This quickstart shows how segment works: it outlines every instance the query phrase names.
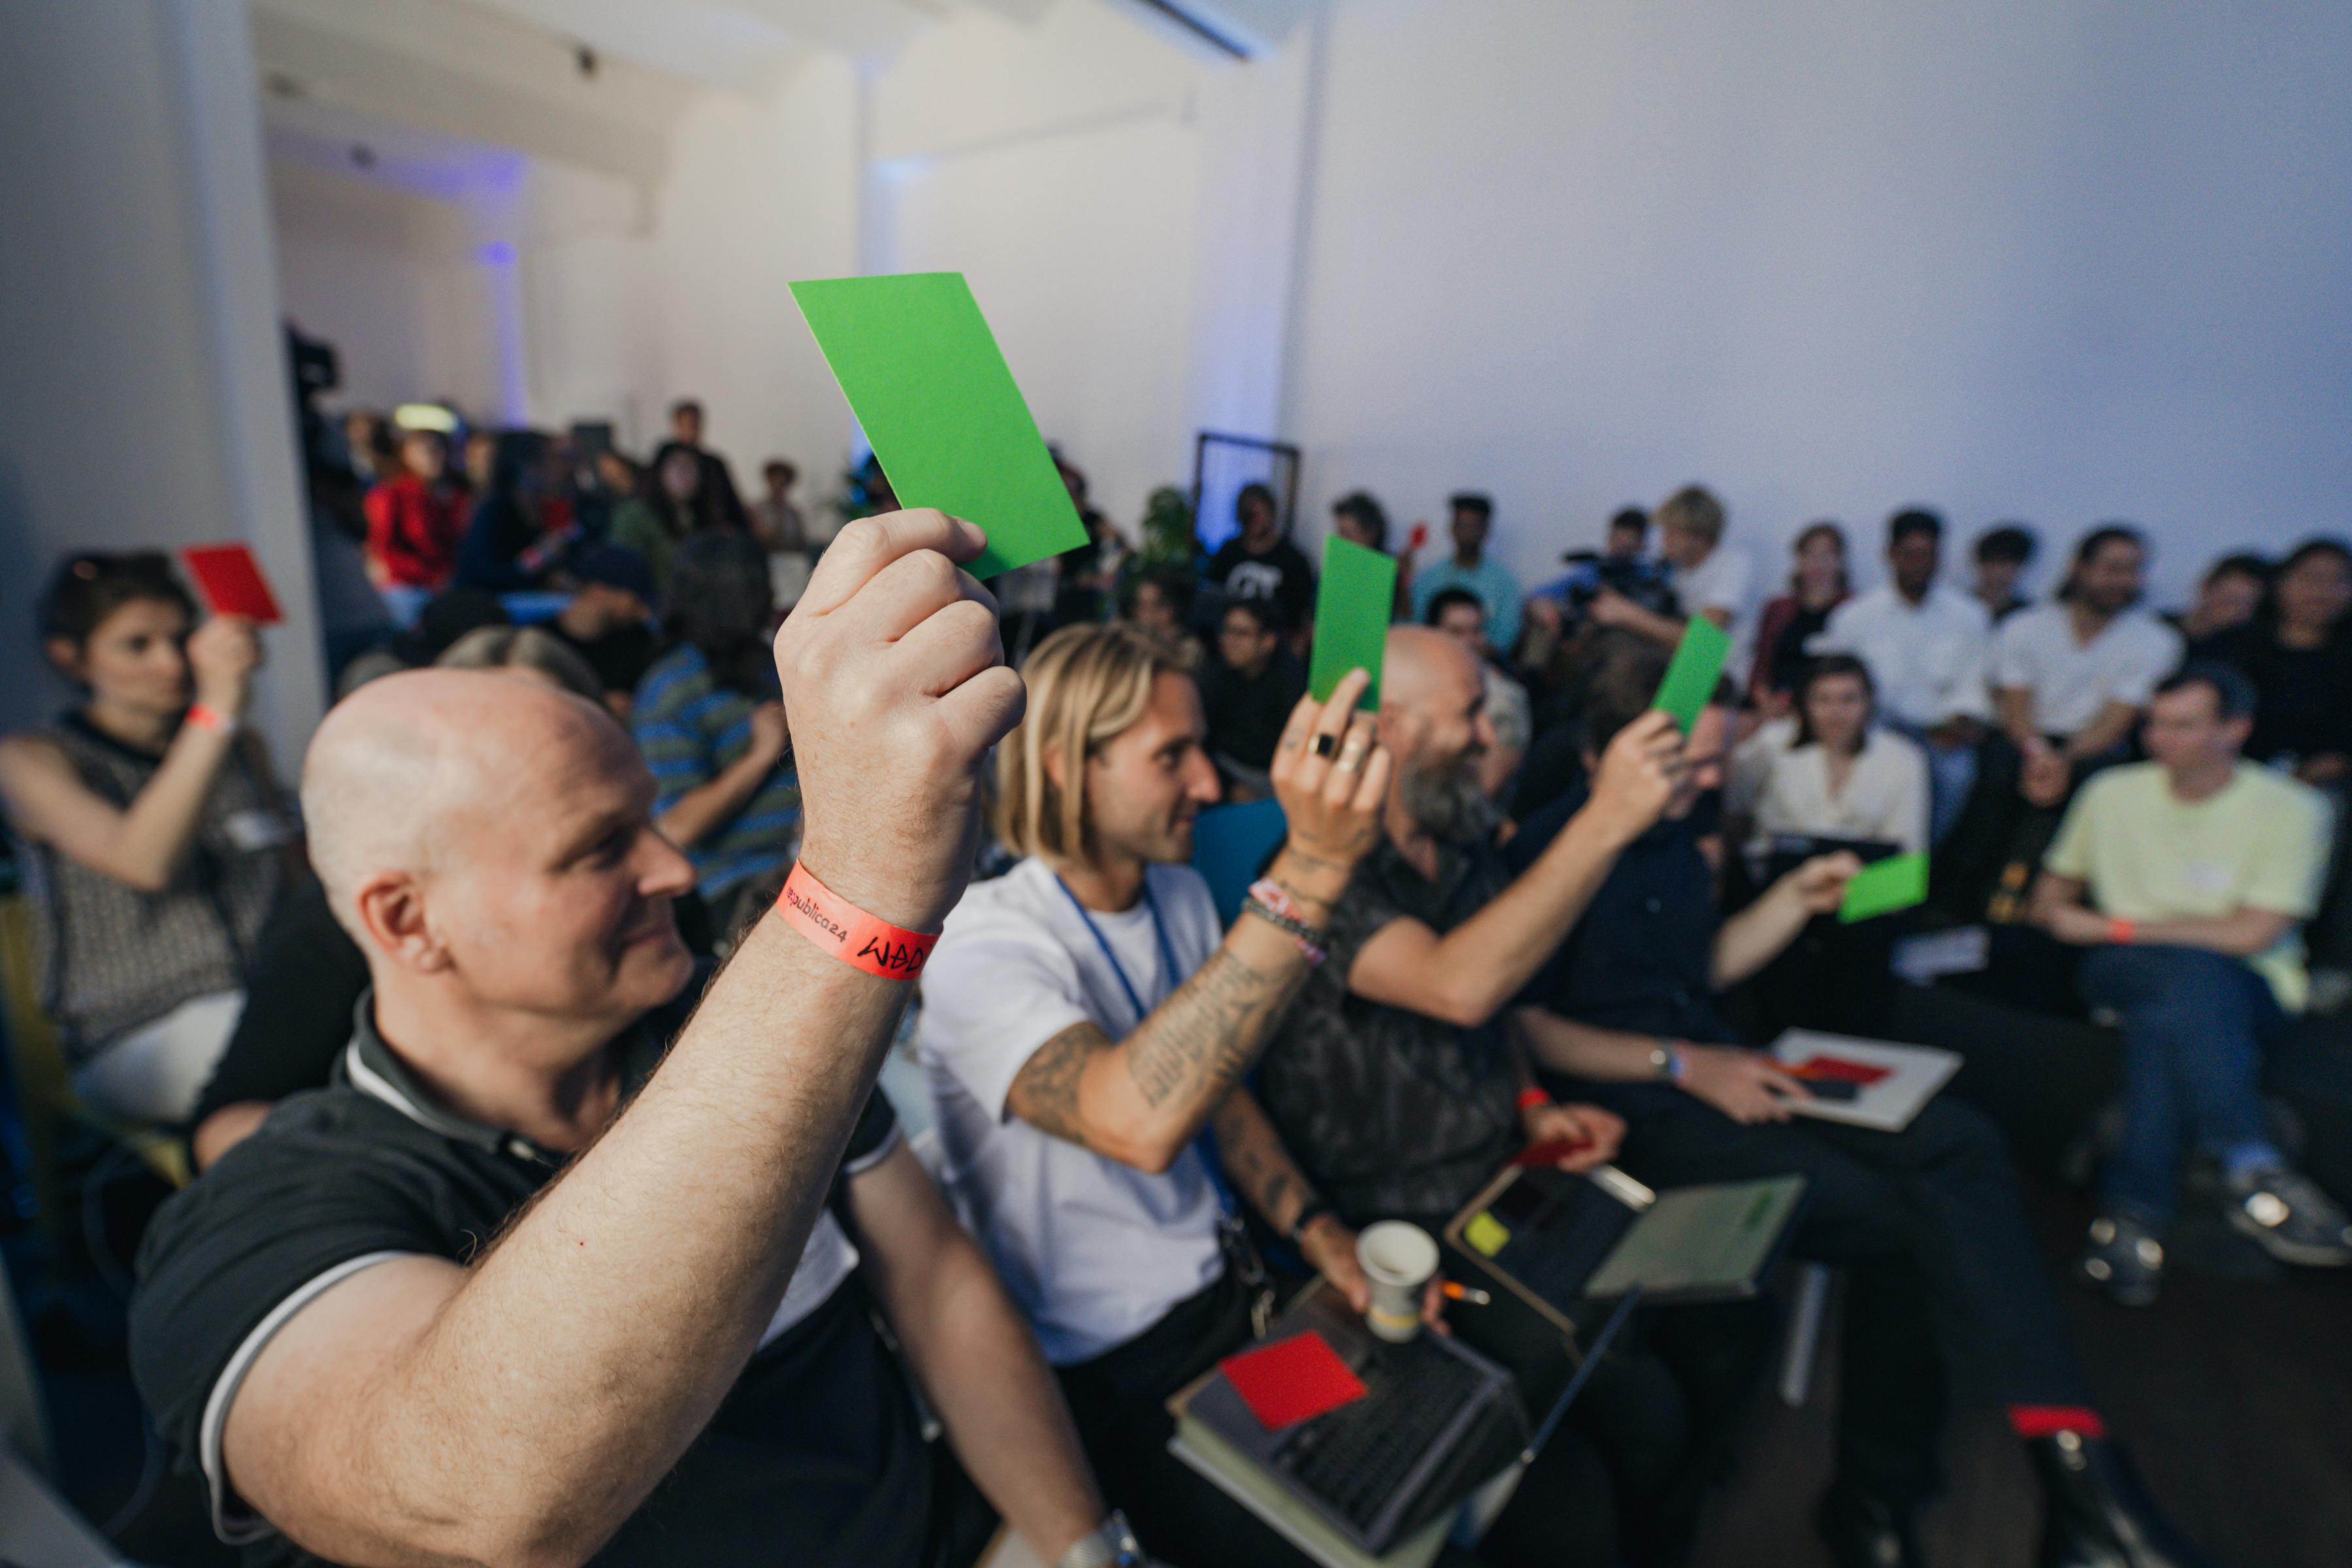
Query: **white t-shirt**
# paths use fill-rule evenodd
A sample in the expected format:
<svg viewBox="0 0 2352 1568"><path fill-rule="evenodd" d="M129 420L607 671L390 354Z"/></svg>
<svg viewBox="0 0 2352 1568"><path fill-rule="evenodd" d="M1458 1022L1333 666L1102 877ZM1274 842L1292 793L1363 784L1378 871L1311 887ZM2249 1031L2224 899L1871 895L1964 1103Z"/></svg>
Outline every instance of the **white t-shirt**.
<svg viewBox="0 0 2352 1568"><path fill-rule="evenodd" d="M1752 667L1757 615L1754 563L1745 548L1727 537L1720 539L1710 552L1695 569L1676 569L1672 582L1681 611L1687 616L1710 608L1728 614L1730 620L1727 632L1732 646L1723 668L1738 680Z"/></svg>
<svg viewBox="0 0 2352 1568"><path fill-rule="evenodd" d="M2156 687L2180 661L2183 646L2179 633L2143 609L2128 610L2116 617L2086 644L2077 641L2066 604L2053 602L2014 614L2002 623L1994 637L1990 679L1995 686L2031 690L2034 728L2042 733L2071 736L2089 725L2109 700L2145 707Z"/></svg>
<svg viewBox="0 0 2352 1568"><path fill-rule="evenodd" d="M1000 879L972 885L948 919L924 973L916 1043L938 1110L943 1179L952 1186L1052 1363L1074 1364L1129 1342L1220 1276L1219 1198L1198 1149L1188 1149L1163 1175L1148 1174L1041 1131L1008 1113L1005 1101L1013 1079L1043 1043L1087 1019L1118 1041L1139 1022L1119 980L1055 874L1042 860L1027 858ZM1206 882L1189 867L1152 866L1145 880L1178 964L1167 973L1146 901L1122 912L1088 911L1149 1012L1210 958L1223 938Z"/></svg>
<svg viewBox="0 0 2352 1568"><path fill-rule="evenodd" d="M1827 752L1818 742L1793 748L1797 721L1789 717L1767 723L1735 752L1727 781L1727 805L1733 813L1753 818L1752 849L1769 850L1771 839L1781 835L1890 841L1907 853L1927 848L1929 797L1926 754L1916 742L1876 726L1868 732L1842 792L1831 792Z"/></svg>
<svg viewBox="0 0 2352 1568"><path fill-rule="evenodd" d="M1957 717L1985 721L1992 715L1983 679L1991 624L1985 607L1974 598L1938 584L1916 605L1902 596L1891 584L1884 584L1842 604L1807 647L1808 653L1847 653L1861 659L1871 670L1880 712L1916 730L1931 728Z"/></svg>

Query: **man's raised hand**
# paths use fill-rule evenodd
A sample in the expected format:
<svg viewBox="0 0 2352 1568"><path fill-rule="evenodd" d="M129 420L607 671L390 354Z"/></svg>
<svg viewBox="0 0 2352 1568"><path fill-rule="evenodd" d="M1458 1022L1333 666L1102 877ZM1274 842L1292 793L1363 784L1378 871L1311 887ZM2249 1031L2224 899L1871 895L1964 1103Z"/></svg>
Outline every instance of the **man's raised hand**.
<svg viewBox="0 0 2352 1568"><path fill-rule="evenodd" d="M1307 863L1301 869L1337 874L1336 886L1311 891L1333 900L1355 864L1378 843L1392 764L1391 753L1377 742L1374 716L1355 710L1370 675L1359 668L1342 678L1326 702L1304 696L1295 707L1277 746L1270 771L1272 785L1287 820L1287 850Z"/></svg>
<svg viewBox="0 0 2352 1568"><path fill-rule="evenodd" d="M1003 662L993 599L958 564L973 559L985 541L979 528L930 509L854 521L832 542L774 641L776 661L798 769L805 822L802 858L814 875L851 903L910 930L935 930L966 886L976 840L980 771L990 748L1020 721L1025 699L1022 680Z"/></svg>

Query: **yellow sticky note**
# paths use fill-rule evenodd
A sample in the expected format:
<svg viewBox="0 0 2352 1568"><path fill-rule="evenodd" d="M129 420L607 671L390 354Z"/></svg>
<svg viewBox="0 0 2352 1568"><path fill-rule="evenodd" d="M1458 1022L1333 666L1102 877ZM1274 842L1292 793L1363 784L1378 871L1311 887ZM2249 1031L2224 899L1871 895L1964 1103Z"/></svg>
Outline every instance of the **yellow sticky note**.
<svg viewBox="0 0 2352 1568"><path fill-rule="evenodd" d="M1493 1216L1491 1211L1481 1211L1465 1225L1463 1237L1474 1249L1489 1258L1496 1257L1510 1239L1509 1230Z"/></svg>

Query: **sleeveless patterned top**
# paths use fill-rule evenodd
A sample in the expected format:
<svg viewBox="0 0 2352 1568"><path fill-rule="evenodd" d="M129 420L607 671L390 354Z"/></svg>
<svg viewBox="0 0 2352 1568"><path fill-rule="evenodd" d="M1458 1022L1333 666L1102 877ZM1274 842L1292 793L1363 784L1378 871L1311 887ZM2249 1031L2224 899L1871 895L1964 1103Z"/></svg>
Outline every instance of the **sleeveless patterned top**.
<svg viewBox="0 0 2352 1568"><path fill-rule="evenodd" d="M205 800L194 838L165 889L148 893L73 860L43 843L25 845L26 882L34 905L32 955L45 1008L64 1026L76 1058L85 1058L113 1037L200 995L239 987L257 937L277 898L282 879L281 847L296 830L274 784L260 777L250 752L241 743L232 748ZM45 733L67 753L87 788L124 810L157 771L163 758L128 746L72 712Z"/></svg>

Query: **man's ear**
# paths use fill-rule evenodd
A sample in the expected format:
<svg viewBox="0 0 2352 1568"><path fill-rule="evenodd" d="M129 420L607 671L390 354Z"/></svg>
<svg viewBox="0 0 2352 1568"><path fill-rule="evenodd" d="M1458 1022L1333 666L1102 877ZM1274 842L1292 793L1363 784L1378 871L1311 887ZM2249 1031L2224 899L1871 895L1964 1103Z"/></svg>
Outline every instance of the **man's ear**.
<svg viewBox="0 0 2352 1568"><path fill-rule="evenodd" d="M371 944L388 960L419 973L437 973L449 967L450 959L446 943L431 921L423 888L411 872L382 871L364 880L353 894L354 909Z"/></svg>
<svg viewBox="0 0 2352 1568"><path fill-rule="evenodd" d="M66 637L50 637L44 640L43 647L47 657L59 672L78 681L81 679L82 655L81 648L73 639Z"/></svg>

